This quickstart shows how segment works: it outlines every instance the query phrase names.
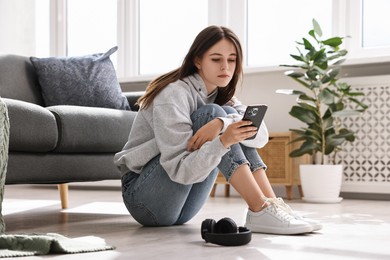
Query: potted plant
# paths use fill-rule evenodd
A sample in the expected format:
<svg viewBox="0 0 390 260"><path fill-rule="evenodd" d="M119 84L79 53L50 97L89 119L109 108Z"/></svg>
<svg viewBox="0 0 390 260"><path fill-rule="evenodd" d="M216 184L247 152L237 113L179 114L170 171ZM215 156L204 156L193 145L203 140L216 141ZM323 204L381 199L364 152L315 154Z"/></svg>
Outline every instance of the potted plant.
<svg viewBox="0 0 390 260"><path fill-rule="evenodd" d="M368 107L356 98L365 94L353 90L349 84L339 81L340 64L344 63L347 50L341 48L343 38L336 36L322 41L322 31L317 21L313 19L313 29L308 32L308 38L303 38L301 42L297 42L298 55L291 54L291 57L299 63L292 65L280 65L295 69L284 73L297 82L303 87L304 91L299 90L283 89L277 90L277 93L297 95L296 105L292 106L289 114L306 125L300 129L290 129L294 135L292 142L300 142L300 146L289 154L292 158L308 154L311 158L311 165L300 165L300 171L301 183L305 200L313 202L338 202L342 200L339 196L342 179L342 165L336 165L336 155L341 149L344 142L353 142L355 138L354 133L342 125L342 118L361 114ZM324 185L334 183L335 187L328 188ZM321 171L325 171L325 176L320 176ZM339 172L334 174L333 168ZM312 181L319 183L317 187Z"/></svg>

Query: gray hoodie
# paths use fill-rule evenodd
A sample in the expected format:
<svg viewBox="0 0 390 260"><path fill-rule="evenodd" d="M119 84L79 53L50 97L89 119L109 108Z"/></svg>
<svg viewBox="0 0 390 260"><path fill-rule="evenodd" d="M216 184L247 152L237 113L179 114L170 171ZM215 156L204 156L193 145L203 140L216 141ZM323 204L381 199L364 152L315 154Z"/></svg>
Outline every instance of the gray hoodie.
<svg viewBox="0 0 390 260"><path fill-rule="evenodd" d="M219 163L222 156L230 150L225 148L218 138L204 144L198 150L191 152L187 151L188 140L193 136L191 114L203 105L213 103L216 97L217 91L208 95L206 87L202 79L197 73L188 77L170 84L161 91L154 99L152 103L147 109L143 109L138 112L132 127L129 138L122 151L117 153L114 158L114 163L121 169L122 175L130 171L140 173L143 167L154 157L161 153L160 162L162 166L173 181L184 184L190 184L203 181ZM245 146L261 148L268 142L268 130L263 122L255 139L242 142ZM241 120L246 107L235 98L227 104L232 106L241 113L220 119L224 122L223 132L229 124Z"/></svg>

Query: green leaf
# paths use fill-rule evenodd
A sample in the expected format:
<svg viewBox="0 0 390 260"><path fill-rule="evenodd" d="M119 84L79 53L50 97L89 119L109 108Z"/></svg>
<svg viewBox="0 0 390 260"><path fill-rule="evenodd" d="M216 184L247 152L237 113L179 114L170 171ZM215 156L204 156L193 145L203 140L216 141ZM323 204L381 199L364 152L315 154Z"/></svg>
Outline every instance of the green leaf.
<svg viewBox="0 0 390 260"><path fill-rule="evenodd" d="M334 97L332 93L328 91L329 90L325 88L318 96L318 100L322 103L329 105L334 103Z"/></svg>
<svg viewBox="0 0 390 260"><path fill-rule="evenodd" d="M306 131L307 131L307 135L309 135L314 139L321 142L322 140L321 129L317 127L314 127L315 124L314 124L310 127L312 128L307 128Z"/></svg>
<svg viewBox="0 0 390 260"><path fill-rule="evenodd" d="M341 60L337 60L337 61L332 64L334 65L339 65L345 62L347 60L345 59L339 59Z"/></svg>
<svg viewBox="0 0 390 260"><path fill-rule="evenodd" d="M299 68L303 68L302 65L290 65L282 64L278 66L284 67L288 67Z"/></svg>
<svg viewBox="0 0 390 260"><path fill-rule="evenodd" d="M364 96L364 93L360 92L348 92L348 96Z"/></svg>
<svg viewBox="0 0 390 260"><path fill-rule="evenodd" d="M337 67L335 68L330 69L327 73L328 76L329 74L329 77L334 78L339 74L340 70L341 69Z"/></svg>
<svg viewBox="0 0 390 260"><path fill-rule="evenodd" d="M310 97L306 95L301 95L300 97L299 95L298 105L307 110L311 111L316 114L317 113L317 109L314 103L315 101L315 99ZM311 101L311 103L307 102L305 101Z"/></svg>
<svg viewBox="0 0 390 260"><path fill-rule="evenodd" d="M316 71L314 70L308 70L306 73L307 78L309 78L311 80L317 80L317 76L320 74Z"/></svg>
<svg viewBox="0 0 390 260"><path fill-rule="evenodd" d="M324 52L324 49L322 49L316 53L313 57L315 59L313 59L315 64L322 66L323 63L327 63L327 56Z"/></svg>
<svg viewBox="0 0 390 260"><path fill-rule="evenodd" d="M303 38L303 42L306 50L311 50L313 47L311 43L305 38Z"/></svg>
<svg viewBox="0 0 390 260"><path fill-rule="evenodd" d="M335 145L331 145L331 144L327 142L325 146L325 155L328 155L334 151L336 146Z"/></svg>
<svg viewBox="0 0 390 260"><path fill-rule="evenodd" d="M308 34L311 36L318 42L317 38L315 34L315 32L312 28L312 30L310 30Z"/></svg>
<svg viewBox="0 0 390 260"><path fill-rule="evenodd" d="M339 50L338 53L342 56L343 56L347 55L348 51L344 49L343 50Z"/></svg>
<svg viewBox="0 0 390 260"><path fill-rule="evenodd" d="M352 110L339 110L341 111L337 111L333 113L333 116L336 117L346 117L357 116L361 115L361 112L360 111Z"/></svg>
<svg viewBox="0 0 390 260"><path fill-rule="evenodd" d="M285 74L286 75L293 78L299 78L304 76L305 75L301 72L291 71L286 71Z"/></svg>
<svg viewBox="0 0 390 260"><path fill-rule="evenodd" d="M344 103L340 102L336 102L338 103L334 103L329 105L329 109L331 110L331 115L333 115L336 111L340 111L344 109L345 106Z"/></svg>
<svg viewBox="0 0 390 260"><path fill-rule="evenodd" d="M303 108L299 106L293 106L289 114L294 117L305 123L309 124L314 123L316 119L314 115L310 112Z"/></svg>
<svg viewBox="0 0 390 260"><path fill-rule="evenodd" d="M354 98L349 98L349 100L353 102L359 106L360 107L364 109L362 110L366 110L368 107L369 106L365 104Z"/></svg>
<svg viewBox="0 0 390 260"><path fill-rule="evenodd" d="M306 93L301 91L290 89L278 89L274 92L278 94L293 95L303 95Z"/></svg>
<svg viewBox="0 0 390 260"><path fill-rule="evenodd" d="M290 143L301 141L306 141L317 142L317 140L319 140L318 136L315 132L313 135L313 130L307 128L303 128L303 130L295 129L288 129L291 131L295 133L298 137L292 140Z"/></svg>
<svg viewBox="0 0 390 260"><path fill-rule="evenodd" d="M322 62L324 63L316 63L313 65L313 69L314 68L318 70L322 73L326 73L326 69L328 68L328 63L326 62Z"/></svg>
<svg viewBox="0 0 390 260"><path fill-rule="evenodd" d="M345 56L348 52L345 50L341 50L337 52L333 55L329 55L328 57L328 60L332 60Z"/></svg>
<svg viewBox="0 0 390 260"><path fill-rule="evenodd" d="M343 128L339 130L339 134L334 137L337 138L345 138L347 141L352 142L355 140L355 137L353 132L345 128Z"/></svg>
<svg viewBox="0 0 390 260"><path fill-rule="evenodd" d="M312 84L309 84L306 82L298 78L293 77L291 78L298 82L302 85L310 89L312 88L311 85Z"/></svg>
<svg viewBox="0 0 390 260"><path fill-rule="evenodd" d="M318 22L314 19L312 19L313 28L316 34L320 37L322 37L322 31L320 26Z"/></svg>
<svg viewBox="0 0 390 260"><path fill-rule="evenodd" d="M337 84L337 88L342 91L344 92L349 90L351 86L347 83L345 82L340 82Z"/></svg>
<svg viewBox="0 0 390 260"><path fill-rule="evenodd" d="M301 94L298 98L297 102L301 105L303 104L307 104L306 100L307 101L311 101L309 102L315 103L316 99L310 96L309 97L306 93L302 93L304 94ZM310 106L314 107L311 105L310 105Z"/></svg>
<svg viewBox="0 0 390 260"><path fill-rule="evenodd" d="M311 140L315 141L315 139L310 136L306 136L304 135L299 137L298 137L289 142L288 144L297 143L295 142L300 142L304 141Z"/></svg>
<svg viewBox="0 0 390 260"><path fill-rule="evenodd" d="M324 129L325 128L327 130L333 129L333 118L331 117L325 117L327 118L323 118Z"/></svg>
<svg viewBox="0 0 390 260"><path fill-rule="evenodd" d="M297 149L291 152L290 155L292 157L297 157L301 156L305 154L309 154L312 155L314 151L318 149L318 147L316 144L316 143L310 141L306 141Z"/></svg>
<svg viewBox="0 0 390 260"><path fill-rule="evenodd" d="M290 129L288 130L298 135L299 136L306 134L305 133L305 131L300 129Z"/></svg>
<svg viewBox="0 0 390 260"><path fill-rule="evenodd" d="M310 84L309 88L314 91L316 89L320 89L320 88L322 85L320 81L314 81Z"/></svg>
<svg viewBox="0 0 390 260"><path fill-rule="evenodd" d="M304 62L304 58L305 57L301 56L290 54L290 56L296 60Z"/></svg>
<svg viewBox="0 0 390 260"><path fill-rule="evenodd" d="M339 68L333 68L331 69L330 69L322 79L322 83L325 83L323 84L330 82L330 81L334 81L340 70Z"/></svg>
<svg viewBox="0 0 390 260"><path fill-rule="evenodd" d="M334 134L332 134L327 136L327 140L326 141L335 146L341 145L344 141L345 143L345 138L346 136Z"/></svg>
<svg viewBox="0 0 390 260"><path fill-rule="evenodd" d="M337 47L342 44L342 38L340 37L332 37L334 38L330 38L321 42L324 43L322 44L333 47Z"/></svg>

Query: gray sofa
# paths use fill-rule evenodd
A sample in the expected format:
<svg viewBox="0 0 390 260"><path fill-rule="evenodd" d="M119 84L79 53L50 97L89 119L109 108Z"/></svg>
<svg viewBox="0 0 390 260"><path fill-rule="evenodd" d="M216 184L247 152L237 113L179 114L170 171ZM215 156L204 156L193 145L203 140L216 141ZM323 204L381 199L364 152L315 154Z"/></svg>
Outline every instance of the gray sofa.
<svg viewBox="0 0 390 260"><path fill-rule="evenodd" d="M0 55L0 97L5 103L8 109L10 128L9 157L6 180L6 184L58 184L61 196L62 208L67 208L68 182L85 182L114 179L120 179L120 173L113 163L113 157L116 152L120 151L127 140L137 109L134 103L143 92L130 92L124 93L133 111L108 108L70 105L61 105L45 107L41 92L41 88L33 65L28 57L13 55Z"/></svg>

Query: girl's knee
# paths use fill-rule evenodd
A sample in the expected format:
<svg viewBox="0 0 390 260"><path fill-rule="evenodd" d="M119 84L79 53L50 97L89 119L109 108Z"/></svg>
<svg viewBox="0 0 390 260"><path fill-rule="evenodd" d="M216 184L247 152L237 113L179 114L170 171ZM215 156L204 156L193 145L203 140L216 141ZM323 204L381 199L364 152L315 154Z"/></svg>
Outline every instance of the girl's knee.
<svg viewBox="0 0 390 260"><path fill-rule="evenodd" d="M218 117L222 117L227 115L226 111L219 105L212 103L214 104L207 104L201 107L196 111L202 113L206 113L210 116L214 118Z"/></svg>
<svg viewBox="0 0 390 260"><path fill-rule="evenodd" d="M227 114L238 114L237 110L234 108L230 106L222 106L222 107L226 113Z"/></svg>
<svg viewBox="0 0 390 260"><path fill-rule="evenodd" d="M221 117L226 117L227 114L225 110L220 106L216 104L206 104L208 105L204 105L199 108L191 115L191 119L193 123L193 130L196 131L204 125L216 118Z"/></svg>

